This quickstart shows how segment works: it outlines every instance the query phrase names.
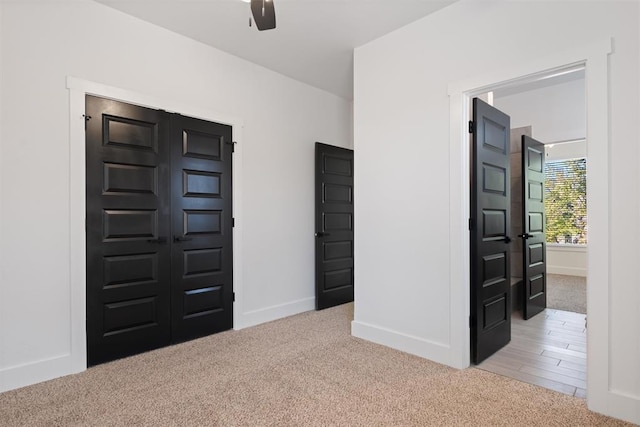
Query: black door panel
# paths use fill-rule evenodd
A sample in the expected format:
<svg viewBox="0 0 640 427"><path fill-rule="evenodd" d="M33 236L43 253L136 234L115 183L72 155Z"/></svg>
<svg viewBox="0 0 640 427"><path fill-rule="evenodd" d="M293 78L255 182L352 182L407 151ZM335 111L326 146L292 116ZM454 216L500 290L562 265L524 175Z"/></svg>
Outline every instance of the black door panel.
<svg viewBox="0 0 640 427"><path fill-rule="evenodd" d="M170 235L169 193L170 189L166 166L169 162L169 148L160 142L167 130L166 115L162 112L95 97L86 96L86 115L92 118L87 121L86 140L87 193L87 318L88 364L92 365L116 358L167 345L170 341L170 320L169 316L170 296L170 248L156 240Z"/></svg>
<svg viewBox="0 0 640 427"><path fill-rule="evenodd" d="M478 364L510 341L511 311L510 280L510 199L509 116L478 99L473 98L473 142L471 218L472 222L471 239L471 345L473 362Z"/></svg>
<svg viewBox="0 0 640 427"><path fill-rule="evenodd" d="M541 312L546 308L546 249L545 226L544 197L544 165L545 161L543 144L530 137L523 135L522 139L523 227L523 246L524 318L528 319Z"/></svg>
<svg viewBox="0 0 640 427"><path fill-rule="evenodd" d="M174 341L181 341L232 328L233 291L232 286L232 234L231 171L232 142L231 127L183 116L172 115L172 220L173 224L172 265L172 336Z"/></svg>
<svg viewBox="0 0 640 427"><path fill-rule="evenodd" d="M354 272L353 249L354 228L353 207L353 151L316 142L316 306L318 310L353 301L354 295Z"/></svg>

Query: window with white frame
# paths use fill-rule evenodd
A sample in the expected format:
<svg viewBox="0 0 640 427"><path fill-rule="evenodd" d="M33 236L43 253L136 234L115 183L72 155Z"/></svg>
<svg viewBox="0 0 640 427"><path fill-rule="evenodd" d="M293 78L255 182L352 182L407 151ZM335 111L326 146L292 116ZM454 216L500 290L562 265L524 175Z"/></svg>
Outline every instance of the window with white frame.
<svg viewBox="0 0 640 427"><path fill-rule="evenodd" d="M587 241L587 226L586 169L587 163L585 158L576 158L574 159L547 161L545 165L545 202L546 224L546 241L550 243L573 245L585 245Z"/></svg>

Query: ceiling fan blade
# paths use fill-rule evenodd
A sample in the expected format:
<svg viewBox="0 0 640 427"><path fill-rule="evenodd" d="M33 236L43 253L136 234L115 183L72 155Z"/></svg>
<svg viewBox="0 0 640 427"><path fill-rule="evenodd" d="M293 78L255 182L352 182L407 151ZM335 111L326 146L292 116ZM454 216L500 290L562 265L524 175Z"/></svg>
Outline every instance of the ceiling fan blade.
<svg viewBox="0 0 640 427"><path fill-rule="evenodd" d="M255 24L260 31L272 29L276 28L276 24L275 11L274 7L273 0L251 0L251 10Z"/></svg>

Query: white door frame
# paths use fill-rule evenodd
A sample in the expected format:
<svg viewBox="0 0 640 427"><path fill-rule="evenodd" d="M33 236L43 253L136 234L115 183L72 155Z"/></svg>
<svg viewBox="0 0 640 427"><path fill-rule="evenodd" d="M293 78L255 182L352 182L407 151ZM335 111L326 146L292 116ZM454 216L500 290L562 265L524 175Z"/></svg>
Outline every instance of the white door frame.
<svg viewBox="0 0 640 427"><path fill-rule="evenodd" d="M470 366L470 331L469 327L470 303L470 244L468 226L470 211L470 140L468 132L468 122L470 118L470 102L473 96L498 88L537 80L576 66L585 65L585 77L587 128L589 167L587 171L587 198L600 203L588 203L589 237L587 292L587 307L589 319L589 327L587 331L587 353L588 357L587 394L589 408L602 413L611 413L613 407L623 411L630 406L625 397L610 390L608 333L610 321L609 305L610 285L610 262L609 257L610 237L610 203L601 203L610 199L610 183L609 158L610 142L609 119L609 84L608 55L612 53L612 39L606 39L598 43L554 54L506 69L500 69L484 75L449 85L450 107L450 195L461 195L450 199L450 276L451 348L455 367L464 368Z"/></svg>
<svg viewBox="0 0 640 427"><path fill-rule="evenodd" d="M70 373L76 373L87 369L86 340L86 224L85 125L85 96L89 94L150 108L159 109L209 121L231 125L233 130L233 139L236 143L232 162L232 181L233 215L236 221L233 231L233 290L235 294L233 325L234 329L242 329L241 314L243 292L241 248L242 238L242 150L243 124L241 119L218 112L171 100L160 99L132 91L100 84L74 77L67 76L67 86L69 90L70 124L70 168L69 172L70 194L70 236L70 263L69 267L71 311L70 315L71 349Z"/></svg>

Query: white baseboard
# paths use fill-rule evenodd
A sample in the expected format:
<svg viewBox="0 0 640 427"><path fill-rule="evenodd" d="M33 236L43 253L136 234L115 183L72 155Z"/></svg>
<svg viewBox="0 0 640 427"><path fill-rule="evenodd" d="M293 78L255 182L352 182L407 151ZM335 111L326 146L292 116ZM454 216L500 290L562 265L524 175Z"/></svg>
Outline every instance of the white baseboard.
<svg viewBox="0 0 640 427"><path fill-rule="evenodd" d="M450 346L395 331L353 320L351 324L351 332L354 337L360 338L424 358L432 361L454 367L456 366L452 358Z"/></svg>
<svg viewBox="0 0 640 427"><path fill-rule="evenodd" d="M634 396L612 390L608 390L600 395L598 399L590 399L588 393L587 401L587 405L590 410L609 416L627 421L640 426L640 396Z"/></svg>
<svg viewBox="0 0 640 427"><path fill-rule="evenodd" d="M241 314L241 325L234 325L234 329L238 330L290 316L315 309L315 297L311 297L287 303L247 312Z"/></svg>
<svg viewBox="0 0 640 427"><path fill-rule="evenodd" d="M547 265L547 273L550 274L568 275L586 277L587 275L587 270L584 268L571 267L559 266Z"/></svg>
<svg viewBox="0 0 640 427"><path fill-rule="evenodd" d="M0 370L0 392L7 391L38 383L74 373L71 368L72 365L71 354L65 355L13 367L5 368Z"/></svg>

